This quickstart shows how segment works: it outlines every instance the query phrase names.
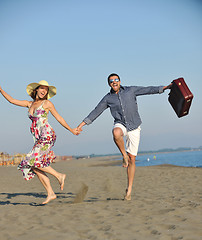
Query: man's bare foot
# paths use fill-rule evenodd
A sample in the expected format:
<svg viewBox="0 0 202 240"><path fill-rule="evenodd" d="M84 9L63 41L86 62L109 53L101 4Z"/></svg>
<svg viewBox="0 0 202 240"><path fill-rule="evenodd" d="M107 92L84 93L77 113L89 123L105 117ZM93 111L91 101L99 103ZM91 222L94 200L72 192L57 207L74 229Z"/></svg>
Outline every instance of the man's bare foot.
<svg viewBox="0 0 202 240"><path fill-rule="evenodd" d="M131 195L125 195L124 200L130 201L131 199Z"/></svg>
<svg viewBox="0 0 202 240"><path fill-rule="evenodd" d="M41 204L46 204L52 200L56 199L58 197L54 194L53 194L49 196L47 196L46 200Z"/></svg>
<svg viewBox="0 0 202 240"><path fill-rule="evenodd" d="M126 195L124 196L124 200L130 201L131 199L131 193L128 192L128 189L126 189Z"/></svg>
<svg viewBox="0 0 202 240"><path fill-rule="evenodd" d="M66 174L61 174L60 180L59 181L60 185L60 189L63 190L64 186L64 182L66 177Z"/></svg>
<svg viewBox="0 0 202 240"><path fill-rule="evenodd" d="M128 155L124 156L123 157L123 162L122 167L128 168L126 167L128 167L128 163L129 159Z"/></svg>

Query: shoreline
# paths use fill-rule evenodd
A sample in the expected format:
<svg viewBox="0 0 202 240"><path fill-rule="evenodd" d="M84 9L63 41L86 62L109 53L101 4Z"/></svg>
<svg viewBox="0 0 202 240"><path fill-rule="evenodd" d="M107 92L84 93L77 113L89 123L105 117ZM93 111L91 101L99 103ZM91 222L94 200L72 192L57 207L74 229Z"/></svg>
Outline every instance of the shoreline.
<svg viewBox="0 0 202 240"><path fill-rule="evenodd" d="M93 155L73 156L64 156L56 155L56 159L55 159L54 163L56 162L69 161L74 160L78 160L95 159L93 158L101 159L105 159L106 161L112 159L116 159L118 162L120 158L121 159L122 159L122 155L118 153L117 154L99 155ZM23 159L26 157L26 154L19 154L19 153L15 155L11 155L7 154L5 155L0 155L0 167L3 166L17 166L21 161ZM176 153L191 152L195 152L202 151L202 149L198 148L200 149L195 149L176 151L178 150L168 151L160 151L154 152L156 151L150 152L139 152L137 156L152 155L165 154ZM140 160L136 159L136 163L137 162ZM202 167L200 166L195 166L198 167ZM160 165L162 164L157 164ZM179 165L174 165L177 166Z"/></svg>

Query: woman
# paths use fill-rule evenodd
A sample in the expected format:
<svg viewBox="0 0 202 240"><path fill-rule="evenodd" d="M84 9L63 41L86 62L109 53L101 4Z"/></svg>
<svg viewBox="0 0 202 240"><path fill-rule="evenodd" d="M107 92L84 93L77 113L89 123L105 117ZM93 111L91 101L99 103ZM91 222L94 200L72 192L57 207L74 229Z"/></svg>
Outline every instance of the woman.
<svg viewBox="0 0 202 240"><path fill-rule="evenodd" d="M52 102L48 100L56 94L56 89L54 86L50 86L47 81L42 80L38 83L32 83L28 85L26 89L28 94L33 98L33 101L22 100L18 100L13 98L8 94L0 87L0 91L2 95L6 98L6 100L15 105L28 108L28 115L32 122L31 128L30 129L34 139L34 144L33 148L27 155L25 159L20 162L18 169L22 171L25 180L29 180L33 178L36 174L47 192L47 199L41 204L46 204L57 197L53 190L51 186L50 181L46 173L52 174L58 180L60 185L60 189L63 190L66 174L63 174L56 171L50 166L51 163L55 157L54 153L51 149L56 141L56 136L54 131L48 122L48 114L50 110L50 112L62 126L71 132L75 135L77 135L80 133L77 128L72 129L66 122L59 114L56 110Z"/></svg>

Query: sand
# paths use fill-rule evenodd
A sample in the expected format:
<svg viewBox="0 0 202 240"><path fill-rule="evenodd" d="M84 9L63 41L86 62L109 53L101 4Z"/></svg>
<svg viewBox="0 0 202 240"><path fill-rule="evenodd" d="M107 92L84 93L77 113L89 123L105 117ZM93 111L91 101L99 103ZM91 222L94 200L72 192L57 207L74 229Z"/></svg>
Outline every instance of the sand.
<svg viewBox="0 0 202 240"><path fill-rule="evenodd" d="M60 187L56 179L50 177L53 188L57 195L57 198L46 205L40 205L47 196L42 186L36 177L30 181L25 181L15 167L0 167L0 240L32 240L36 239L41 240L53 240L57 239L72 240L88 239L99 240L151 240L155 239L170 240L201 240L202 234L202 189L201 185L202 179L202 168L193 168L177 167L169 165L136 168L135 183L131 201L123 201L126 185L126 170L119 166L113 166L120 161L112 161L110 156L105 158L101 158L74 160L65 162L59 162L51 165L57 170L67 174L64 191L60 191Z"/></svg>

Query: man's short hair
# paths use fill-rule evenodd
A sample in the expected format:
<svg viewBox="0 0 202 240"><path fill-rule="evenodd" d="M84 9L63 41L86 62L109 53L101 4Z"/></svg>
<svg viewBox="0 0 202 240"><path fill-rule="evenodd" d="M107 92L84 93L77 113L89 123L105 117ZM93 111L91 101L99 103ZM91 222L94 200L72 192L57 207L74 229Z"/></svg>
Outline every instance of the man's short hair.
<svg viewBox="0 0 202 240"><path fill-rule="evenodd" d="M114 73L113 73L109 75L108 78L108 83L109 85L109 81L112 76L117 76L120 81L120 78L118 74Z"/></svg>

